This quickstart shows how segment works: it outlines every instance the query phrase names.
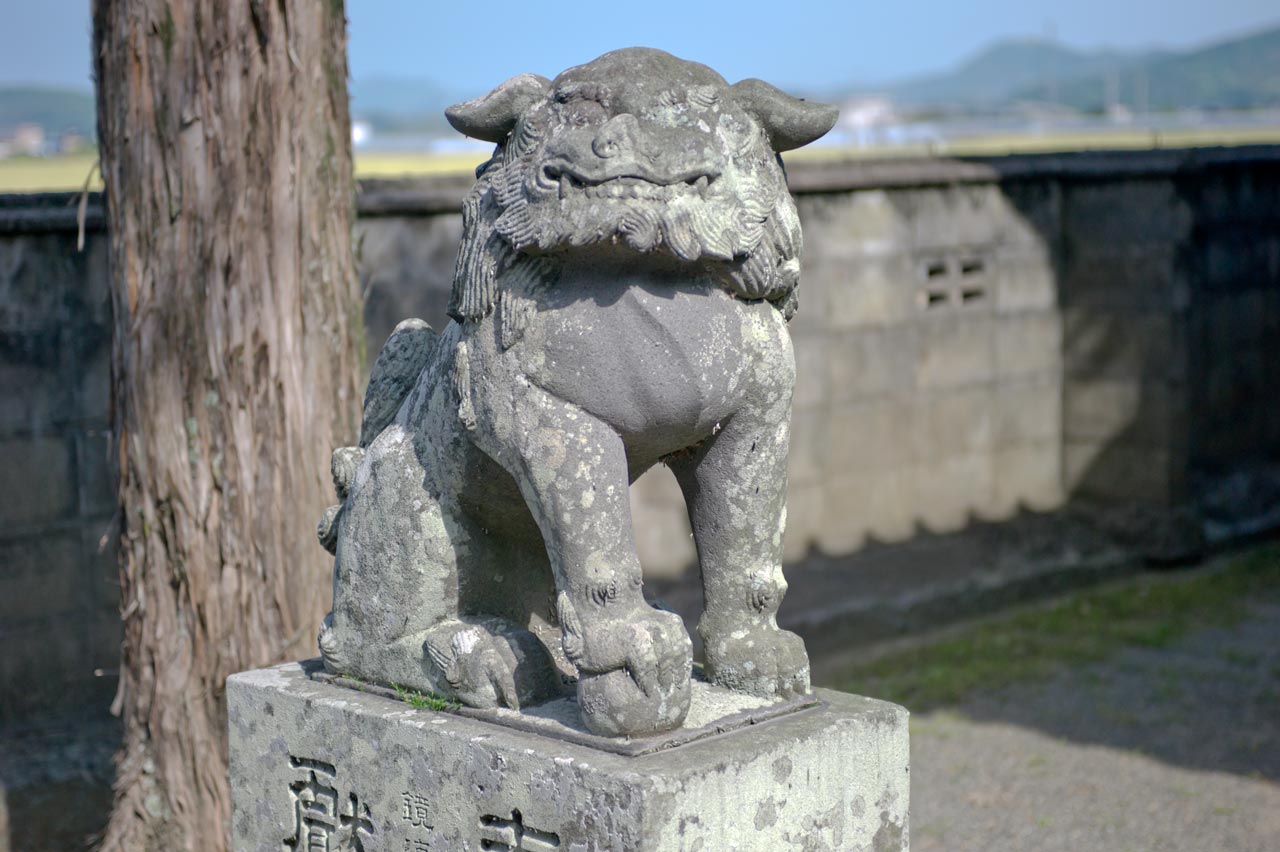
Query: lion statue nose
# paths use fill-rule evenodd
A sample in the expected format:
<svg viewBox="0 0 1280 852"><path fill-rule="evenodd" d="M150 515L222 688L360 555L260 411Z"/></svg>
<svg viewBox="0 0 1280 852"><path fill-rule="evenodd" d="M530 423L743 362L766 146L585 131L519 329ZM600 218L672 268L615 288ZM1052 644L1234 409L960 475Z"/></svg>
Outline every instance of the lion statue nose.
<svg viewBox="0 0 1280 852"><path fill-rule="evenodd" d="M593 151L598 157L608 159L625 153L636 154L639 131L639 125L635 116L629 113L624 113L614 117L604 124L594 138L591 145Z"/></svg>

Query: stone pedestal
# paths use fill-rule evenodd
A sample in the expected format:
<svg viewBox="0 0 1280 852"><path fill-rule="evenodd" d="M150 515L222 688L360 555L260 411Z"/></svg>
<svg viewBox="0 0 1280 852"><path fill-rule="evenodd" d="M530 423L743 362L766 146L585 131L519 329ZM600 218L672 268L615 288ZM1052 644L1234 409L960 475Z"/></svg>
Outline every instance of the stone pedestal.
<svg viewBox="0 0 1280 852"><path fill-rule="evenodd" d="M574 728L574 715L549 704L528 713L415 709L403 701L323 680L316 662L303 662L239 674L228 681L233 802L233 849L237 852L347 852L469 852L475 850L594 852L775 852L797 850L897 852L908 849L908 739L906 711L894 704L819 689L810 700L771 705L699 683L686 727L671 735L637 740L601 740Z"/></svg>

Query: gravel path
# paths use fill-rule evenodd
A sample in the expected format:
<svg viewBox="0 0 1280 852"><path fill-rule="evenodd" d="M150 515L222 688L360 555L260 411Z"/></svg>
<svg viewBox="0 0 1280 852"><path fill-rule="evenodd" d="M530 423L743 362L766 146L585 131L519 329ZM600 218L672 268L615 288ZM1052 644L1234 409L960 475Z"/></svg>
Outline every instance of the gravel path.
<svg viewBox="0 0 1280 852"><path fill-rule="evenodd" d="M954 852L1280 852L1280 601L1255 602L1247 619L1230 628L1201 630L1161 648L1130 648L1103 663L1077 667L1040 684L1015 684L966 701L961 706L914 717L912 728L912 849Z"/></svg>

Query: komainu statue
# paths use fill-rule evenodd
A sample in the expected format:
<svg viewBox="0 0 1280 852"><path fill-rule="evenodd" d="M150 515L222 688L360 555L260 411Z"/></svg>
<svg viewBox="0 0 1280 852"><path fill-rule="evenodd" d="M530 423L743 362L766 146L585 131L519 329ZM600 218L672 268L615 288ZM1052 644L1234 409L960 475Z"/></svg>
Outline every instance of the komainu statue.
<svg viewBox="0 0 1280 852"><path fill-rule="evenodd" d="M809 662L800 637L777 627L775 615L787 587L781 571L790 414L795 368L787 321L795 310L802 234L778 153L810 143L832 128L837 110L794 98L757 79L730 85L713 70L656 50L635 48L612 52L551 79L523 74L446 113L456 130L497 145L467 197L447 327L438 334L417 319L399 325L376 360L366 397L359 446L337 449L332 468L340 502L320 522L320 540L335 556L334 605L318 639L329 671L443 694L473 707L525 707L559 695L574 678L583 722L594 734L638 736L679 727L691 701L691 642L679 618L646 602L632 528L627 485L656 463L669 465L687 498L704 588L705 676L715 684L764 697L808 692Z"/></svg>

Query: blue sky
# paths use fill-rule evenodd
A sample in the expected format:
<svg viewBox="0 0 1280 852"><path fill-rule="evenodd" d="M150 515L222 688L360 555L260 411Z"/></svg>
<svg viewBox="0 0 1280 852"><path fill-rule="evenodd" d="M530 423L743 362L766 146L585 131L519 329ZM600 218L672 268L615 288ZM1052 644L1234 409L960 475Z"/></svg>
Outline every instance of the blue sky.
<svg viewBox="0 0 1280 852"><path fill-rule="evenodd" d="M815 0L703 2L696 0L643 0L639 2L536 2L438 3L425 0L348 0L351 72L356 79L379 77L430 78L455 91L478 93L516 73L531 71L550 75L613 48L639 44L657 47L713 66L731 80L755 75L785 86L813 89L855 81L871 82L946 68L997 38L1053 35L1069 45L1086 48L1186 47L1280 23L1280 8L1274 0L925 0L819 2ZM89 0L0 0L4 7L0 39L0 84L41 81L89 88Z"/></svg>

